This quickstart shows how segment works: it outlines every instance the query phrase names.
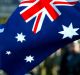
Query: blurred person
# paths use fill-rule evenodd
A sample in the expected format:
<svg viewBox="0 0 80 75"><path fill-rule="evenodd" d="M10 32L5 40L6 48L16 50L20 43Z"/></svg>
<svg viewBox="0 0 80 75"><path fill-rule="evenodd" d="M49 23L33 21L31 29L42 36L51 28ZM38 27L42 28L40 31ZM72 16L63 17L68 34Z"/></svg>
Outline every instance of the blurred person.
<svg viewBox="0 0 80 75"><path fill-rule="evenodd" d="M46 68L46 75L52 75L53 62L54 59L48 58L47 60L46 58L44 65Z"/></svg>
<svg viewBox="0 0 80 75"><path fill-rule="evenodd" d="M0 75L8 75L2 70L0 70Z"/></svg>
<svg viewBox="0 0 80 75"><path fill-rule="evenodd" d="M46 75L58 75L58 72L60 67L59 67L61 60L61 52L60 54L61 49L60 49L54 53L53 56L51 56L47 59L46 60L44 64L44 65L46 68Z"/></svg>
<svg viewBox="0 0 80 75"><path fill-rule="evenodd" d="M60 68L61 66L60 71L60 75L80 75L80 54L76 52L74 43L71 44L65 47L65 52L62 57L61 61L61 65Z"/></svg>

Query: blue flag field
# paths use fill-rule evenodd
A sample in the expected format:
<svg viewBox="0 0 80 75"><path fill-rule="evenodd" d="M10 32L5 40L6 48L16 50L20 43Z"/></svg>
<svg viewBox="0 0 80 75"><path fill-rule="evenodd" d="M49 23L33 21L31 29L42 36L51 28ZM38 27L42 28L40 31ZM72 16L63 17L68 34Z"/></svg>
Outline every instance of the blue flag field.
<svg viewBox="0 0 80 75"><path fill-rule="evenodd" d="M64 2L60 1L52 0L31 0L28 4L28 1L23 0L17 8L13 13L6 23L2 25L0 25L0 69L2 69L9 75L24 75L35 67L39 64L58 49L63 47L68 44L76 40L80 39L80 4L78 1L70 0L70 2L64 0ZM53 2L54 1L56 2Z"/></svg>

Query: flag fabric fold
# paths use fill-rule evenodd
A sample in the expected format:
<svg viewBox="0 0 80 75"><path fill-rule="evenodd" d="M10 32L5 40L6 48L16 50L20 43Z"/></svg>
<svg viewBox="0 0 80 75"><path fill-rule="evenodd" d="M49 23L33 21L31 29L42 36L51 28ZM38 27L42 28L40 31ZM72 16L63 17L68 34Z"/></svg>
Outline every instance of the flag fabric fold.
<svg viewBox="0 0 80 75"><path fill-rule="evenodd" d="M80 22L79 24L80 16L80 3L77 2L74 6L66 6L60 5L62 6L56 6L56 7L59 11L62 14L58 16L58 18L53 21L52 22L47 14L45 14L44 20L44 22L42 18L42 22L43 21L41 29L36 35L32 30L34 22L35 22L36 16L31 19L30 21L26 22L25 21L21 15L20 12L26 8L26 6L22 6L17 8L13 13L5 25L1 26L0 27L0 69L2 69L9 75L24 75L31 70L46 58L51 54L57 50L57 49L61 48L70 43L78 39L80 39ZM45 11L41 11L40 14L41 12L43 13ZM30 13L29 14L25 14L25 15L29 15ZM39 0L41 1L43 0ZM50 0L46 0L48 1ZM39 13L38 14L39 16Z"/></svg>

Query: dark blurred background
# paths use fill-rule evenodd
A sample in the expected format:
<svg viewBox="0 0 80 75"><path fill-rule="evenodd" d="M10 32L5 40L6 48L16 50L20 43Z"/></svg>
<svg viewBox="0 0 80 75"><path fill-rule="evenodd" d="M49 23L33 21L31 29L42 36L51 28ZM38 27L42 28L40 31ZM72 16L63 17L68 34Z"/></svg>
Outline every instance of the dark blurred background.
<svg viewBox="0 0 80 75"><path fill-rule="evenodd" d="M28 73L24 75L80 75L80 40L78 40L68 45L63 48L58 50L46 59L44 60L46 61L44 61L39 65L31 71ZM6 22L14 10L18 7L19 3L21 0L0 0L0 23L2 23L2 24ZM7 73L2 70L0 70L0 75L8 75Z"/></svg>

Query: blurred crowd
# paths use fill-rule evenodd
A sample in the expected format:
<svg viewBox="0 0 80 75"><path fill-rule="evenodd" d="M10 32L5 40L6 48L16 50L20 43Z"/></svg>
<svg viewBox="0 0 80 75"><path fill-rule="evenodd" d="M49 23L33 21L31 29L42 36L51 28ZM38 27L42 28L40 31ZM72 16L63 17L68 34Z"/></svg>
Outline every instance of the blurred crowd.
<svg viewBox="0 0 80 75"><path fill-rule="evenodd" d="M63 48L58 50L46 59L44 60L46 61L44 61L39 65L31 71L28 73L24 75L80 75L80 41L78 40L68 45ZM21 0L0 0L0 23L5 23L9 17L16 8ZM0 70L0 75L7 75L6 72L5 72L2 70Z"/></svg>
<svg viewBox="0 0 80 75"><path fill-rule="evenodd" d="M76 41L75 42L70 44L66 46L62 49L57 50L56 52L49 57L36 68L31 71L35 74L32 75L80 75L80 46L79 41L80 40Z"/></svg>

